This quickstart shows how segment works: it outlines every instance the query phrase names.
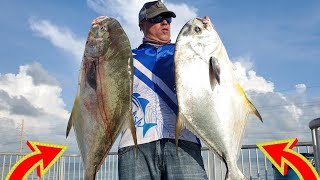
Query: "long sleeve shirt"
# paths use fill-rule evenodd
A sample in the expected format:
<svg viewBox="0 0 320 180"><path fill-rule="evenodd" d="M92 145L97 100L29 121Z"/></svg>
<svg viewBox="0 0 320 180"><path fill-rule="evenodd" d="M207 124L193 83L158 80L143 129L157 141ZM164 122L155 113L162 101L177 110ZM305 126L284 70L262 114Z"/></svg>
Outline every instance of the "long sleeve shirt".
<svg viewBox="0 0 320 180"><path fill-rule="evenodd" d="M175 127L177 111L178 109L175 88L174 65L173 57L175 45L173 44L168 44L161 46L158 48L148 44L142 44L136 49L132 50L133 55L134 69L133 92L132 100L133 116L136 129L138 144L143 144L165 138L175 139ZM129 127L122 132L122 136L120 141L119 148L134 145L131 133ZM183 129L179 139L185 140L197 143L200 143L199 139L189 131L187 129Z"/></svg>

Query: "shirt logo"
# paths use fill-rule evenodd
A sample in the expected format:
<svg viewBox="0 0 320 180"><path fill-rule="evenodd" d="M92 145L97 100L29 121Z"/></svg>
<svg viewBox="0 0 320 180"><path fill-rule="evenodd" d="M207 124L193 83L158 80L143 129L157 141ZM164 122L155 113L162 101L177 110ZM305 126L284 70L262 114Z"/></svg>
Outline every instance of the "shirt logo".
<svg viewBox="0 0 320 180"><path fill-rule="evenodd" d="M139 127L141 128L142 126L143 130L143 137L144 137L148 130L152 127L157 125L157 123L147 123L146 119L148 121L150 116L146 116L146 108L149 103L150 102L146 99L139 96L142 96L138 93L133 93L132 101L133 103L133 113L134 123L137 128Z"/></svg>

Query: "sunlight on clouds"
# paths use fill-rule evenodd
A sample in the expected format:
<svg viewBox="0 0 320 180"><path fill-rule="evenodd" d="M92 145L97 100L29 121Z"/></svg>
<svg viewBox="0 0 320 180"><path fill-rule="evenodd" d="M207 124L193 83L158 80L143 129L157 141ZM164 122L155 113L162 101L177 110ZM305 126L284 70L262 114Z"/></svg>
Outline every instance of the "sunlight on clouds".
<svg viewBox="0 0 320 180"><path fill-rule="evenodd" d="M72 31L67 28L61 27L58 26L54 24L47 20L30 18L29 20L29 24L32 31L33 31L40 36L45 38L49 40L53 45L66 51L67 52L72 54L77 61L78 62L80 62L82 58L84 50L85 40L76 36Z"/></svg>
<svg viewBox="0 0 320 180"><path fill-rule="evenodd" d="M30 69L32 65L24 65L19 67L19 74L7 74L0 76L0 89L8 93L12 97L23 97L27 99L34 107L43 109L47 113L57 114L61 114L61 117L65 117L64 115L68 113L64 108L65 104L61 98L61 93L62 89L58 86L47 84L40 84L36 85L34 84L32 76L28 75L27 73Z"/></svg>
<svg viewBox="0 0 320 180"><path fill-rule="evenodd" d="M236 76L239 82L244 89L244 90L249 91L253 91L263 93L269 92L273 92L274 90L274 83L271 82L260 76L257 76L256 72L253 69L253 65L250 59L240 58L235 58L234 63L234 67Z"/></svg>
<svg viewBox="0 0 320 180"><path fill-rule="evenodd" d="M75 141L74 137L70 137L67 141L65 138L65 132L69 116L69 112L65 109L65 105L61 95L62 89L58 85L54 77L50 76L46 70L38 63L37 63L20 66L18 74L13 74L11 73L0 75L0 120L2 124L7 124L6 129L15 129L14 132L18 132L17 128L21 127L21 121L24 120L25 124L25 138L47 142L50 140L53 143L58 143L69 144L69 141ZM0 143L0 147L4 147L6 143L13 143L9 146L1 150L16 151L19 143L15 141L19 137L9 137L14 135L8 135L5 131L1 131L0 136L3 137ZM35 82L33 76L43 75L43 76ZM73 152L77 149L74 145Z"/></svg>
<svg viewBox="0 0 320 180"><path fill-rule="evenodd" d="M310 131L307 124L314 118L320 116L319 110L312 103L310 107L308 102L313 102L315 97L308 97L307 95L301 96L301 93L305 92L306 88L306 84L297 84L293 90L293 93L287 94L275 91L274 83L259 75L254 69L254 62L248 57L240 57L238 58L234 58L233 62L236 76L239 82L243 87L249 98L261 114L264 121L263 123L259 122L255 117L250 117L254 120L249 120L244 141L245 144L253 144L257 142L296 137L301 141L311 141Z"/></svg>

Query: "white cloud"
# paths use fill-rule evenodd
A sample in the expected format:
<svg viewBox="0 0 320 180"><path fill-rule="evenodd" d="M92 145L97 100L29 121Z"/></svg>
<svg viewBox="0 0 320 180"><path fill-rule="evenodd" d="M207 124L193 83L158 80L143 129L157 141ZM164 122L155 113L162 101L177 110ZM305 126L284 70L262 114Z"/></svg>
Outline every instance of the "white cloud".
<svg viewBox="0 0 320 180"><path fill-rule="evenodd" d="M50 76L46 70L42 68L42 65L36 62L32 64L31 64L26 71L27 75L30 75L32 77L33 81L34 84L36 85L40 84L57 85L59 84L57 80L54 77Z"/></svg>
<svg viewBox="0 0 320 180"><path fill-rule="evenodd" d="M254 71L253 62L249 57L241 57L239 58L235 58L234 65L235 71L239 82L246 91L249 98L251 100L262 116L264 123L262 123L255 118L250 118L246 131L246 135L244 140L244 144L254 144L258 142L297 137L301 141L311 141L311 133L308 125L311 120L320 116L319 105L310 103L319 101L320 97L310 97L300 93L305 92L306 86L303 84L296 85L296 91L292 94L289 95L282 92L275 92L274 83L260 76Z"/></svg>
<svg viewBox="0 0 320 180"><path fill-rule="evenodd" d="M170 10L174 11L177 16L173 21L172 23L171 30L172 40L174 43L181 29L187 22L188 21L198 16L197 13L198 10L194 7L188 6L188 5L183 3L179 4L166 3L169 10Z"/></svg>
<svg viewBox="0 0 320 180"><path fill-rule="evenodd" d="M67 28L63 27L60 27L54 24L47 20L42 20L31 18L30 17L29 22L29 23L31 30L38 34L38 35L47 39L55 46L64 50L67 52L72 54L77 61L78 62L80 62L82 58L84 50L85 43L85 39L77 37L72 31Z"/></svg>
<svg viewBox="0 0 320 180"><path fill-rule="evenodd" d="M59 86L46 84L40 84L36 85L34 84L32 76L28 75L28 73L33 65L25 65L21 66L18 74L7 74L0 76L0 89L8 93L12 97L23 97L27 99L34 107L43 109L45 113L57 114L61 114L62 118L67 112L64 108L65 105L60 97L62 89Z"/></svg>
<svg viewBox="0 0 320 180"><path fill-rule="evenodd" d="M296 86L295 84L296 91L299 93L304 93L306 90L306 85L304 84L297 84Z"/></svg>
<svg viewBox="0 0 320 180"><path fill-rule="evenodd" d="M244 89L244 90L249 91L262 92L260 93L273 92L274 90L274 84L271 82L260 76L257 76L255 71L253 69L253 64L250 58L246 57L240 57L234 59L234 67L237 79Z"/></svg>
<svg viewBox="0 0 320 180"><path fill-rule="evenodd" d="M139 31L138 22L138 14L141 8L145 2L149 2L146 0L134 0L130 1L114 0L87 0L88 6L98 13L104 15L115 18L119 21L129 38L132 48L136 48L142 41L143 34ZM197 17L197 9L186 4L182 3L177 4L164 2L168 9L174 11L177 16L178 17L174 18L171 26L171 32L172 42L175 42L177 36L180 30L185 23L192 18Z"/></svg>
<svg viewBox="0 0 320 180"><path fill-rule="evenodd" d="M62 89L55 83L50 83L57 81L45 71L39 63L20 66L18 74L0 74L0 119L2 126L0 126L0 137L1 135L0 145L2 151L17 151L19 146L19 130L22 120L24 120L25 134L24 140L34 140L43 142L64 144L72 146L73 152L77 152L75 142L75 138L71 136L66 141L65 132L69 116L69 112L65 109L65 105L61 96ZM36 82L35 84L32 75L39 74L39 72L42 74L47 74L41 80Z"/></svg>
<svg viewBox="0 0 320 180"><path fill-rule="evenodd" d="M245 142L251 144L258 142L266 141L277 140L288 138L297 138L301 141L311 141L311 135L310 130L308 127L309 122L314 118L309 117L311 116L315 117L320 115L315 109L306 109L300 104L278 92L274 93L270 92L271 93L262 93L256 94L256 93L251 96L251 99L262 116L264 122L262 123L255 119L250 119L248 123L246 138Z"/></svg>

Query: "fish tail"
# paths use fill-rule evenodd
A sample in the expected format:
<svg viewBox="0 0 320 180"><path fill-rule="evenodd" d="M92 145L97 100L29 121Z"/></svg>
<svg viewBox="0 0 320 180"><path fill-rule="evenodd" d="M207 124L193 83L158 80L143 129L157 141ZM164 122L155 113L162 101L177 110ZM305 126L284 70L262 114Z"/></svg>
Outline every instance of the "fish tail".
<svg viewBox="0 0 320 180"><path fill-rule="evenodd" d="M226 175L225 180L235 180L233 179L242 180L247 180L247 179L239 169L237 168L236 170L239 172L234 172L228 171Z"/></svg>
<svg viewBox="0 0 320 180"><path fill-rule="evenodd" d="M256 115L260 120L262 122L263 122L262 118L260 114L253 104L252 103L248 98L245 93L241 86L238 83L236 86L238 91L242 96L244 99L247 106L249 106L250 109L252 113Z"/></svg>
<svg viewBox="0 0 320 180"><path fill-rule="evenodd" d="M133 117L131 114L130 119L129 126L131 131L135 147L135 158L137 158L138 153L137 138L136 133L136 129L134 123Z"/></svg>
<svg viewBox="0 0 320 180"><path fill-rule="evenodd" d="M233 163L229 161L225 161L227 160L223 158L221 159L225 162L227 170L225 178L225 180L235 180L233 179L242 180L247 180L247 179L241 171L237 166L237 162Z"/></svg>

